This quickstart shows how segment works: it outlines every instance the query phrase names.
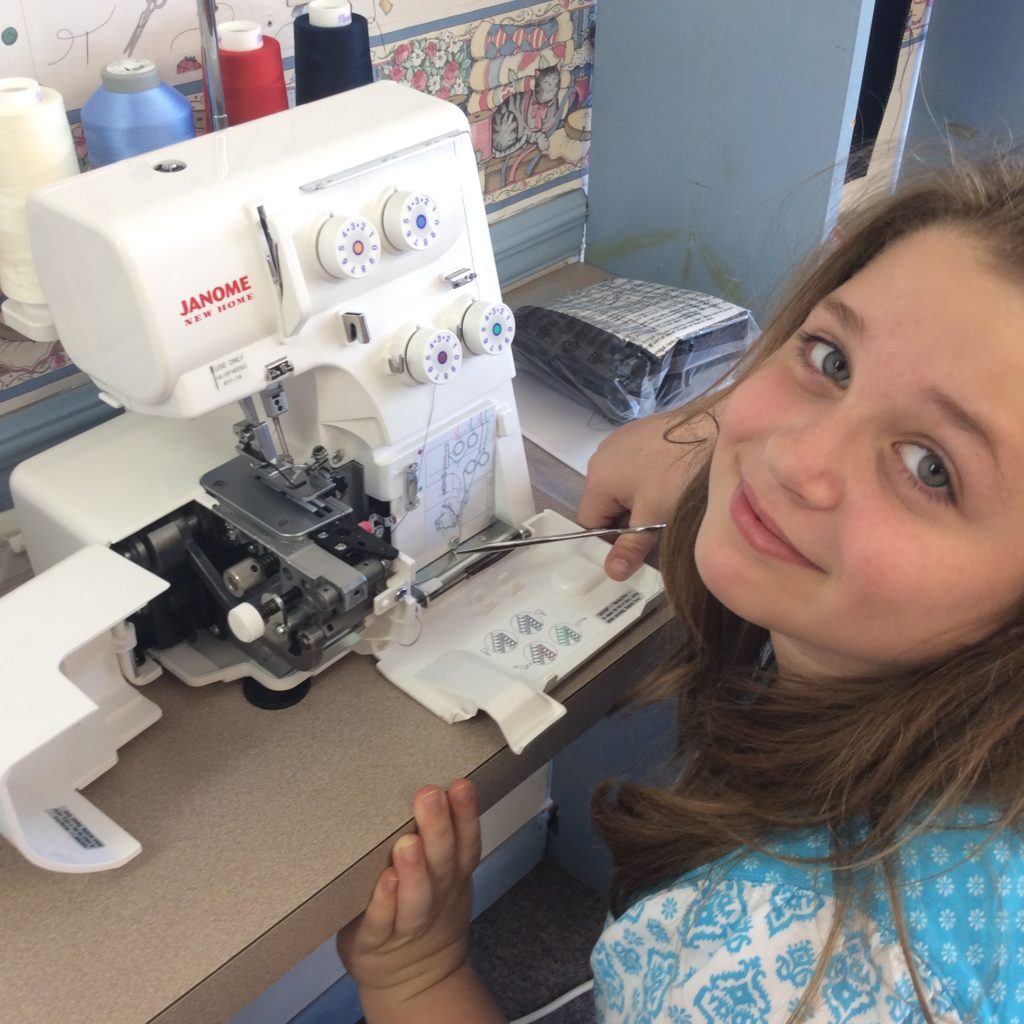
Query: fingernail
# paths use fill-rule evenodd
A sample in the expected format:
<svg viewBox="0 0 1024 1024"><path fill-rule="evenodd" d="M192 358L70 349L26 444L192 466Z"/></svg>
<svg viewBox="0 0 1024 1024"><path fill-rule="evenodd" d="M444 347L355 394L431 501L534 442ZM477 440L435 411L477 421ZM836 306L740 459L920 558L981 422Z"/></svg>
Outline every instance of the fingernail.
<svg viewBox="0 0 1024 1024"><path fill-rule="evenodd" d="M443 799L443 791L437 788L433 788L422 793L421 799L424 804L431 808L435 808L439 806Z"/></svg>
<svg viewBox="0 0 1024 1024"><path fill-rule="evenodd" d="M466 804L470 803L473 797L473 790L471 786L467 785L461 785L449 791L451 798L461 804Z"/></svg>
<svg viewBox="0 0 1024 1024"><path fill-rule="evenodd" d="M382 881L384 890L389 893L393 892L397 889L399 881L397 876L393 874L388 874L384 876Z"/></svg>
<svg viewBox="0 0 1024 1024"><path fill-rule="evenodd" d="M398 857L407 863L416 863L419 854L418 847L419 847L418 840L412 835L400 838L395 845L395 851Z"/></svg>
<svg viewBox="0 0 1024 1024"><path fill-rule="evenodd" d="M617 558L610 561L608 568L609 575L618 579L624 579L632 574L632 567L625 559Z"/></svg>

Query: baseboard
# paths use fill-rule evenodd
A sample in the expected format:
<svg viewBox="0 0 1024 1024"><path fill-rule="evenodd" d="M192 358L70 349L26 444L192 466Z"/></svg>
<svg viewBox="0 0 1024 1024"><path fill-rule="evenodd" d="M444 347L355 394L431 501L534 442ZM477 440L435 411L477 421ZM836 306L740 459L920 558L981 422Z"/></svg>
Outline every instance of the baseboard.
<svg viewBox="0 0 1024 1024"><path fill-rule="evenodd" d="M28 458L119 414L99 399L97 388L90 382L5 413L0 404L0 510L11 509L10 475L16 465ZM131 467L118 467L120 471Z"/></svg>
<svg viewBox="0 0 1024 1024"><path fill-rule="evenodd" d="M490 232L500 284L505 289L534 275L547 268L580 258L587 214L587 198L581 188L560 195L491 225Z"/></svg>

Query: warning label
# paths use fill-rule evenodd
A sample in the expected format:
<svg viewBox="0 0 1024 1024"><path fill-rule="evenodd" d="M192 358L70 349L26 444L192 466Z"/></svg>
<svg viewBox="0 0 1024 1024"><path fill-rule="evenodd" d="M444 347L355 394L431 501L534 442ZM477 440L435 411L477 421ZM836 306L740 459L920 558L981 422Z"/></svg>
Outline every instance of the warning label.
<svg viewBox="0 0 1024 1024"><path fill-rule="evenodd" d="M59 825L81 846L86 849L95 849L102 848L105 844L80 821L66 806L47 808L47 814Z"/></svg>

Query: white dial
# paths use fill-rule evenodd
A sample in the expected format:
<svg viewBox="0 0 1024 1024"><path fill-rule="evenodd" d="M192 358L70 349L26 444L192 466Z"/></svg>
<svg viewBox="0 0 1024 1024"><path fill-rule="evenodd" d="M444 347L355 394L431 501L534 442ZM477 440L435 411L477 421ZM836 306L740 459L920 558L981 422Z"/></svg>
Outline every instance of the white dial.
<svg viewBox="0 0 1024 1024"><path fill-rule="evenodd" d="M363 278L377 268L381 255L381 240L374 226L364 218L333 215L321 227L317 240L317 253L320 262L326 272L335 278Z"/></svg>
<svg viewBox="0 0 1024 1024"><path fill-rule="evenodd" d="M438 240L441 221L438 206L430 196L423 193L397 192L386 201L383 216L383 229L388 242L396 248L409 251L424 251Z"/></svg>
<svg viewBox="0 0 1024 1024"><path fill-rule="evenodd" d="M472 302L463 315L461 325L462 340L468 349L475 354L499 355L511 345L515 334L515 321L511 309L502 303L489 303L485 301Z"/></svg>
<svg viewBox="0 0 1024 1024"><path fill-rule="evenodd" d="M456 335L448 330L430 327L417 329L407 343L405 354L405 363L407 371L414 380L420 383L444 384L451 380L462 364L462 347Z"/></svg>
<svg viewBox="0 0 1024 1024"><path fill-rule="evenodd" d="M229 610L227 618L228 625L233 635L243 643L253 643L263 637L266 624L259 611L253 604L246 602L241 602Z"/></svg>

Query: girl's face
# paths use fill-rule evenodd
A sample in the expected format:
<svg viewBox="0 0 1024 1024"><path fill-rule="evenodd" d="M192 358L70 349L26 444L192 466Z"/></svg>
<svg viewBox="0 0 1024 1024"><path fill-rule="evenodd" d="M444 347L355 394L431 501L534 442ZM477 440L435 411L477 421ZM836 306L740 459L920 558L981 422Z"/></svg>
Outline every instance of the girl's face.
<svg viewBox="0 0 1024 1024"><path fill-rule="evenodd" d="M722 404L719 436L712 459L708 505L696 545L697 568L709 590L738 615L770 630L781 667L806 674L850 674L925 659L982 637L999 624L1024 592L1024 290L992 270L978 244L951 228L936 226L900 239L818 305L798 331Z"/></svg>

